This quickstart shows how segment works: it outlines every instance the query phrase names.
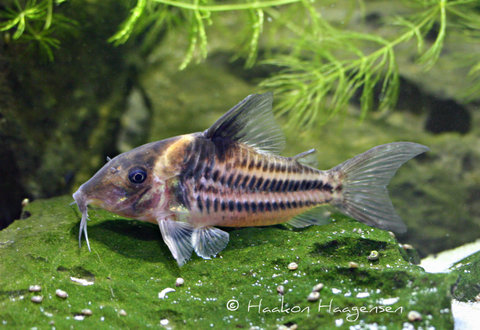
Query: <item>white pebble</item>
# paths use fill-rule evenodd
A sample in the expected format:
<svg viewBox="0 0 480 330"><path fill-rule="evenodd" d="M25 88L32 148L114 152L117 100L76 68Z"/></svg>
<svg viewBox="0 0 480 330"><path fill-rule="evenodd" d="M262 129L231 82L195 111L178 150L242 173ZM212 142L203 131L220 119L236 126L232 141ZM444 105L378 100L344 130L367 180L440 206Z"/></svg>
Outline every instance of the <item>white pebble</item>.
<svg viewBox="0 0 480 330"><path fill-rule="evenodd" d="M167 288L163 289L160 293L159 291L158 298L161 299L165 299L167 294L171 292L175 292L176 290L172 288Z"/></svg>
<svg viewBox="0 0 480 330"><path fill-rule="evenodd" d="M279 285L276 289L279 294L282 295L284 294L285 290L283 285Z"/></svg>
<svg viewBox="0 0 480 330"><path fill-rule="evenodd" d="M176 287L182 286L184 283L184 279L179 277L180 278L177 278L175 283Z"/></svg>
<svg viewBox="0 0 480 330"><path fill-rule="evenodd" d="M127 314L125 310L123 309L122 308L119 312L119 315L122 316L126 316Z"/></svg>
<svg viewBox="0 0 480 330"><path fill-rule="evenodd" d="M319 283L315 285L312 290L314 292L318 292L324 287L323 283Z"/></svg>
<svg viewBox="0 0 480 330"><path fill-rule="evenodd" d="M403 244L402 247L404 250L412 250L414 249L412 245L408 244Z"/></svg>
<svg viewBox="0 0 480 330"><path fill-rule="evenodd" d="M292 262L288 264L288 269L291 270L296 270L298 268L298 264L296 262Z"/></svg>
<svg viewBox="0 0 480 330"><path fill-rule="evenodd" d="M308 295L307 300L312 302L317 301L320 297L320 293L318 291L314 291L312 292Z"/></svg>
<svg viewBox="0 0 480 330"><path fill-rule="evenodd" d="M366 258L370 261L377 261L379 258L379 252L375 250L373 250L369 253L371 254Z"/></svg>
<svg viewBox="0 0 480 330"><path fill-rule="evenodd" d="M420 313L416 311L410 311L408 314L408 320L412 322L417 321L421 321L422 319L422 317Z"/></svg>
<svg viewBox="0 0 480 330"><path fill-rule="evenodd" d="M40 292L41 290L41 286L37 285L32 285L29 287L29 291L32 292Z"/></svg>
<svg viewBox="0 0 480 330"><path fill-rule="evenodd" d="M349 262L348 267L352 269L358 268L359 267L358 263L354 262L350 261L352 262Z"/></svg>
<svg viewBox="0 0 480 330"><path fill-rule="evenodd" d="M70 280L78 284L85 286L93 285L94 283L95 282L84 279L74 277L70 277Z"/></svg>
<svg viewBox="0 0 480 330"><path fill-rule="evenodd" d="M22 208L23 207L26 207L30 202L28 198L24 198L21 203Z"/></svg>
<svg viewBox="0 0 480 330"><path fill-rule="evenodd" d="M64 291L60 289L57 289L56 291L56 295L61 298L64 299L66 299L68 296L67 292Z"/></svg>
<svg viewBox="0 0 480 330"><path fill-rule="evenodd" d="M32 296L31 301L35 303L41 303L43 301L43 297L41 296L35 295L37 296Z"/></svg>
<svg viewBox="0 0 480 330"><path fill-rule="evenodd" d="M91 310L89 309L82 309L81 313L86 316L91 316L93 314Z"/></svg>
<svg viewBox="0 0 480 330"><path fill-rule="evenodd" d="M160 322L161 325L163 326L167 326L169 324L169 320L167 319L162 319Z"/></svg>

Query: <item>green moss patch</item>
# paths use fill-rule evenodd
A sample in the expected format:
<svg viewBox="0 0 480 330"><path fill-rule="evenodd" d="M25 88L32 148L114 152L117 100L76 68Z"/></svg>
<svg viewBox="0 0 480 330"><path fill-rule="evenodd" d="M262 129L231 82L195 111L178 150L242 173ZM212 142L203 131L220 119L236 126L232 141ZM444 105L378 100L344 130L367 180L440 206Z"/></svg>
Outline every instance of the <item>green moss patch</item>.
<svg viewBox="0 0 480 330"><path fill-rule="evenodd" d="M32 217L17 221L0 233L0 324L16 328L56 326L62 328L73 326L90 327L138 327L153 326L206 328L213 326L247 328L254 326L266 328L297 324L301 328L309 328L376 324L399 329L407 320L408 311L417 310L422 316L422 321L416 321L414 326L444 328L451 328L453 324L450 309L450 290L456 279L456 274L429 274L405 260L396 240L386 232L374 229L342 216L335 215L332 224L296 230L283 226L231 229L229 246L216 258L207 261L196 256L180 269L162 240L157 226L132 220L126 220L102 210L92 210L88 229L92 253L88 252L85 243L78 248L78 231L80 216L69 196L46 200L38 200L27 207ZM319 300L311 302L307 300L313 286L323 282ZM367 258L372 249L379 252L379 260L370 262ZM66 290L69 298L61 299L55 295L56 289ZM159 299L159 292L170 287L177 291L167 293L165 299ZM35 284L42 286L40 293L30 293L28 287ZM30 301L35 294L44 296L40 304ZM185 284L176 288L176 277L183 277ZM92 311L92 316L83 316L81 310L87 308ZM299 264L297 270L289 270L288 265L292 262ZM282 284L285 293L281 296L276 290Z"/></svg>
<svg viewBox="0 0 480 330"><path fill-rule="evenodd" d="M452 268L453 272L458 273L458 279L454 287L453 295L457 300L462 301L476 301L480 295L480 252L478 252L456 263Z"/></svg>

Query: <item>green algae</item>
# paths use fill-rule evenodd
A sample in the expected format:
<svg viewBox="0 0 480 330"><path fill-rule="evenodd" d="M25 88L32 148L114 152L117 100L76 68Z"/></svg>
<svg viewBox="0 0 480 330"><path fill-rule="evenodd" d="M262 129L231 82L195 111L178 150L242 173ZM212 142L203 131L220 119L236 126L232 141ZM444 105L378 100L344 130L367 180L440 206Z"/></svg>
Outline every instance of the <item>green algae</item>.
<svg viewBox="0 0 480 330"><path fill-rule="evenodd" d="M247 328L254 326L269 328L295 324L305 328L376 324L401 329L411 309L420 312L424 318L415 326L445 328L452 327L449 291L457 276L450 274L427 274L421 268L406 261L396 240L386 232L368 227L343 216L335 215L331 224L292 231L286 226L230 229L230 243L220 256L209 261L195 256L179 269L162 239L157 226L132 220L126 220L102 210L91 210L88 229L92 253L84 245L78 249L78 228L80 217L75 205L69 205L71 198L66 196L31 203L27 209L32 217L17 221L0 233L0 257L2 261L0 281L0 325L17 328L54 326L62 328L74 326L104 328L162 326L181 328L220 326ZM42 287L43 302L39 304L31 302L32 293L27 290L34 283ZM307 297L316 283L324 283L318 302L308 302ZM371 250L378 250L380 260L371 262L367 258ZM65 290L69 296L64 301L55 295L55 289ZM159 300L158 293L168 287L177 289ZM79 315L85 307L93 311L81 321ZM84 280L94 285L81 286L71 278ZM177 276L186 280L183 286L175 287ZM294 260L299 268L292 271L286 266ZM282 297L277 292L278 285L283 285L285 293Z"/></svg>
<svg viewBox="0 0 480 330"><path fill-rule="evenodd" d="M469 256L458 262L450 268L451 270L458 275L458 279L454 286L453 295L457 300L462 301L477 301L480 296L480 251L474 254Z"/></svg>

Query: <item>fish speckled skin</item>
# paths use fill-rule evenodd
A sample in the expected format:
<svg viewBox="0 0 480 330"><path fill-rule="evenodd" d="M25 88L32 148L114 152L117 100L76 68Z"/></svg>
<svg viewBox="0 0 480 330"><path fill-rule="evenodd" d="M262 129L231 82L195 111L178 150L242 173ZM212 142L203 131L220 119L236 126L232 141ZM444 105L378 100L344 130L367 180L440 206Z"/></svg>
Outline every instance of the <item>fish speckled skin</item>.
<svg viewBox="0 0 480 330"><path fill-rule="evenodd" d="M262 226L288 222L296 227L325 223L326 219L321 213L319 206L329 204L360 221L376 227L404 232L405 226L396 214L388 197L386 186L395 172L404 162L429 149L422 145L406 142L392 143L376 147L343 163L328 171L322 171L315 168L312 161L314 149L290 158L277 155L283 148L283 136L271 113L272 95L268 93L261 95L250 95L234 107L204 132L184 135L144 145L118 156L111 160L88 181L79 188L74 197L82 214L80 237L84 233L89 247L86 225L88 204L93 204L123 216L159 224L164 240L180 266L190 258L193 249L202 258L210 258L225 248L229 239L228 233L214 226L229 227Z"/></svg>

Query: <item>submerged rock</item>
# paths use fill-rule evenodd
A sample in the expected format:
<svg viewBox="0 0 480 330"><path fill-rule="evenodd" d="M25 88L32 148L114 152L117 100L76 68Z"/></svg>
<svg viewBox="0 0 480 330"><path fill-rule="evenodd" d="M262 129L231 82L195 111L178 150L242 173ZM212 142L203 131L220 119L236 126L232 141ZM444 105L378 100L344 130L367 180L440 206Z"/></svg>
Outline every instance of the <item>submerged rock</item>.
<svg viewBox="0 0 480 330"><path fill-rule="evenodd" d="M203 328L218 325L233 327L269 326L297 324L299 328L334 327L341 319L344 325L376 324L399 328L407 318L408 311L415 310L425 317L415 324L423 327L452 328L449 292L456 279L456 274L429 274L404 259L397 242L385 231L374 229L342 216L334 215L332 224L288 231L284 226L233 229L229 230L230 242L219 258L204 260L196 256L180 269L162 240L157 226L125 219L101 210L91 210L88 230L92 251L88 252L86 246L78 247L78 228L80 216L69 196L54 199L36 201L27 206L32 217L15 223L0 233L0 258L2 262L0 320L10 326L24 328L36 326L45 327L52 321L60 328L75 326L77 321L71 317L87 306L93 311L96 317L87 319L91 326L100 327L106 319L112 327L136 327L140 322L148 326L157 326L160 318L169 320L169 326ZM48 317L32 303L21 299L33 282L45 288L60 287L69 293L68 303L63 303L53 294L46 294L41 305ZM158 292L174 283L180 275L185 281L184 287L167 299L158 301ZM72 277L95 277L95 285L83 286L70 281ZM373 250L379 251L383 256L374 264L365 264L365 256ZM323 287L317 302L309 302L306 298L314 290L320 290L319 282ZM299 260L303 266L291 272L287 266L292 260ZM347 266L349 262L360 263L362 267L352 269ZM284 295L278 295L277 288L285 284Z"/></svg>

